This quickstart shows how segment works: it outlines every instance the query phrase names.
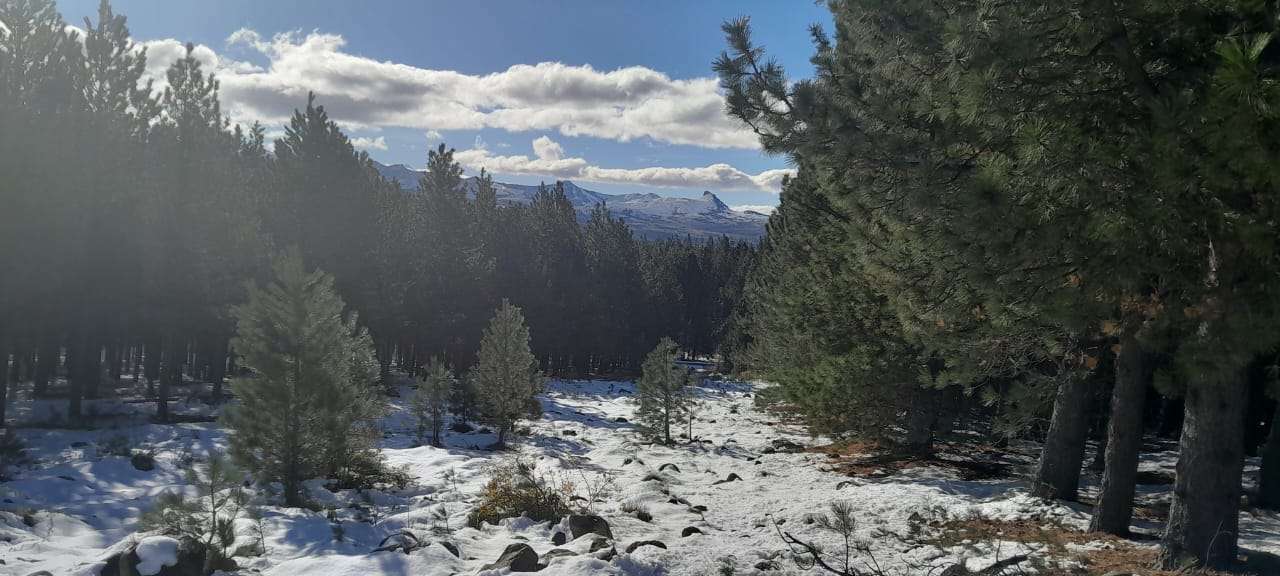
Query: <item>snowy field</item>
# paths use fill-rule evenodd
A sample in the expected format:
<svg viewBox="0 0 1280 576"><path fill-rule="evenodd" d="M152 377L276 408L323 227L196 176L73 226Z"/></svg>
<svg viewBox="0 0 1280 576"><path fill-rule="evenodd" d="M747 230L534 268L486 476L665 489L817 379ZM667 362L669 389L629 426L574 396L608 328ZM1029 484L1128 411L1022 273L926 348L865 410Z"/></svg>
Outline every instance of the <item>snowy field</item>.
<svg viewBox="0 0 1280 576"><path fill-rule="evenodd" d="M263 548L237 557L240 574L336 576L502 574L507 570L483 570L510 544L524 542L541 555L557 547L569 551L546 559L545 574L707 575L712 574L808 574L795 564L780 531L841 550L838 536L821 530L809 517L836 501L849 503L857 521L855 566L876 565L889 574L928 574L960 562L973 571L1021 553L1030 557L1019 567L1029 573L1088 566L1089 557L1116 546L1151 550L1154 539L1132 544L1074 538L1065 548L997 538L968 539L945 532L963 522L990 522L1072 529L1087 526L1087 506L1038 500L1027 496L1023 480L1034 447L1019 447L1000 457L1010 472L999 477L969 479L955 466L922 465L849 476L847 458L811 448L830 443L755 407L752 383L706 381L698 390L699 404L692 441L666 447L645 442L633 428L632 383L555 380L542 398L545 415L515 439L513 450L499 454L481 449L493 441L492 434L449 432L445 449L414 445L414 424L406 409L413 392L405 388L383 423L382 451L391 466L405 466L415 481L403 490L332 492L314 481L308 495L327 509L319 511L263 506L260 518L237 521L237 543L261 542ZM198 422L208 409L196 402L176 404L177 412L196 422L167 425L145 423L152 405L101 400L95 409L111 427L92 431L26 426L18 430L35 462L2 485L3 506L0 521L0 574L99 574L102 559L145 535L136 534L138 518L164 491L187 490L182 465L226 445L225 433L213 422ZM610 524L615 550L590 550L592 538L582 537L557 546L551 540L567 527L517 518L474 530L464 522L495 463L518 456L536 464L539 471L584 487L610 479L614 488L589 505ZM1242 516L1242 547L1250 551L1280 553L1280 516L1246 511ZM155 469L138 471L126 456L110 455L112 442L155 451ZM410 552L373 551L389 536L408 530L426 545ZM1168 499L1168 485L1140 485L1141 508L1158 510ZM1172 472L1174 454L1155 451L1142 466L1155 479ZM47 419L47 406L19 400L19 416L29 421ZM1139 519L1139 528L1158 532L1159 522ZM1088 499L1097 479L1089 475L1083 495ZM950 444L953 459L973 456ZM627 551L633 542L658 541L666 548L645 544ZM165 550L154 554L163 564ZM456 556L441 541L457 548Z"/></svg>

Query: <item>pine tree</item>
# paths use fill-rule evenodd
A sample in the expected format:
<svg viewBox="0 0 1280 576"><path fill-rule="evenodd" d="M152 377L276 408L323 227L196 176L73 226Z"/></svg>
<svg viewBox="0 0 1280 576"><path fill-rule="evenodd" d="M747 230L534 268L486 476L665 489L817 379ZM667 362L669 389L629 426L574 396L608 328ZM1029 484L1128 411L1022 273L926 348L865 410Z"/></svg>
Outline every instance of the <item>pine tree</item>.
<svg viewBox="0 0 1280 576"><path fill-rule="evenodd" d="M450 394L455 386L455 378L451 369L438 359L432 358L425 367L423 376L418 378L412 409L417 419L417 437L420 444L429 441L432 446L442 447L442 435Z"/></svg>
<svg viewBox="0 0 1280 576"><path fill-rule="evenodd" d="M233 345L243 365L255 371L253 376L235 380L231 388L241 403L226 410L233 457L262 480L282 482L287 505L303 505L302 481L314 477L341 473L343 468L371 451L376 432L371 421L381 410L372 385L375 374L372 344L366 332L358 328L354 314L345 313L343 301L335 294L332 277L320 271L307 272L296 251L278 259L274 265L275 279L264 288L251 287L248 303L236 308L237 332Z"/></svg>
<svg viewBox="0 0 1280 576"><path fill-rule="evenodd" d="M544 380L530 346L530 336L521 310L504 299L484 333L476 366L472 370L482 407L482 418L497 428L496 447L503 447L517 420L541 414L540 405L534 396L542 390Z"/></svg>
<svg viewBox="0 0 1280 576"><path fill-rule="evenodd" d="M664 337L648 355L642 365L642 375L636 384L636 398L638 405L636 412L636 420L649 435L667 444L672 444L671 427L678 426L688 416L690 399L688 370L675 364L679 350L677 344L669 338Z"/></svg>

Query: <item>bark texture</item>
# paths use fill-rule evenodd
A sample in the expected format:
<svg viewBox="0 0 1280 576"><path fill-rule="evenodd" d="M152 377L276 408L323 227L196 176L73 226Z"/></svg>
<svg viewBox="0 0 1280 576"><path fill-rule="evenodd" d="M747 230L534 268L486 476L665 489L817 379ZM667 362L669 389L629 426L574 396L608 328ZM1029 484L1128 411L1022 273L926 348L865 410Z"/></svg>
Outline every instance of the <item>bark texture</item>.
<svg viewBox="0 0 1280 576"><path fill-rule="evenodd" d="M1259 476L1258 506L1273 510L1280 510L1280 403L1277 403L1273 416L1267 443L1263 447L1261 457L1261 464Z"/></svg>
<svg viewBox="0 0 1280 576"><path fill-rule="evenodd" d="M1075 500L1077 495L1088 430L1089 383L1085 378L1070 378L1060 384L1056 395L1051 422L1043 447L1033 484L1033 495L1044 498Z"/></svg>
<svg viewBox="0 0 1280 576"><path fill-rule="evenodd" d="M907 432L904 444L904 450L918 454L926 454L932 451L933 429L934 423L937 417L939 391L931 388L916 387L913 393L911 405L909 409Z"/></svg>
<svg viewBox="0 0 1280 576"><path fill-rule="evenodd" d="M1226 566L1235 560L1237 553L1239 506L1243 460L1243 417L1247 392L1243 367L1220 377L1214 374L1200 374L1188 383L1184 401L1185 407L1173 500L1162 544L1161 563L1167 570L1194 563L1210 567Z"/></svg>
<svg viewBox="0 0 1280 576"><path fill-rule="evenodd" d="M1143 419L1146 392L1152 373L1146 356L1136 338L1127 333L1121 340L1116 362L1116 375L1106 439L1104 472L1098 501L1092 517L1089 530L1124 536L1128 534L1131 520L1137 468L1142 441Z"/></svg>

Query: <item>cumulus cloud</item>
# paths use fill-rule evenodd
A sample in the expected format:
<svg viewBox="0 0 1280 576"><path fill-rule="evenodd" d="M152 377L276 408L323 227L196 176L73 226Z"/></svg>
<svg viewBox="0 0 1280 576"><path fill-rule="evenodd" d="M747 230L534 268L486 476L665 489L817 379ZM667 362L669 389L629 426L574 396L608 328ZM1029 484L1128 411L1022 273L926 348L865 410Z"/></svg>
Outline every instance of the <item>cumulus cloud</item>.
<svg viewBox="0 0 1280 576"><path fill-rule="evenodd" d="M351 143L355 148L367 151L370 150L387 150L388 148L384 137L380 136L375 138L361 137L356 137L351 139Z"/></svg>
<svg viewBox="0 0 1280 576"><path fill-rule="evenodd" d="M532 141L533 156L519 155L496 155L483 147L455 152L455 160L472 171L484 168L493 173L541 176L558 179L673 188L691 188L724 191L765 191L776 193L780 191L782 179L795 171L785 169L767 170L753 175L723 163L691 168L677 167L650 167L630 169L593 166L583 158L565 157L563 147L545 135Z"/></svg>
<svg viewBox="0 0 1280 576"><path fill-rule="evenodd" d="M588 65L572 66L554 62L516 65L502 71L484 75L466 75L455 71L426 69L395 62L375 60L348 52L342 36L315 32L278 34L268 39L249 29L240 29L227 38L228 47L250 50L266 58L265 68L219 55L207 46L198 46L195 55L221 78L224 108L236 121L274 123L286 121L293 109L303 104L309 91L314 91L334 119L353 128L405 127L431 131L494 128L509 131L554 131L567 136L588 136L625 142L645 138L661 142L712 148L757 148L756 137L723 113L724 101L713 78L674 79L652 69L636 66L601 72ZM173 40L143 42L149 51L149 75L163 84L164 69L184 52L183 44Z"/></svg>

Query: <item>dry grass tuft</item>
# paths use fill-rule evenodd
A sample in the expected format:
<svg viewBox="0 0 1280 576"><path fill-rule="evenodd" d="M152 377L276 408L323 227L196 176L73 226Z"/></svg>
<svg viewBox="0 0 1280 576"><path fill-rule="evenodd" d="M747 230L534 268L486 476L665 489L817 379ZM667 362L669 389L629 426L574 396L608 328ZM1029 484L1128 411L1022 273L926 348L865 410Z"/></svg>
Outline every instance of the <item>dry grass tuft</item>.
<svg viewBox="0 0 1280 576"><path fill-rule="evenodd" d="M1133 574L1140 576L1227 576L1226 572L1199 570L1194 572L1161 570L1156 568L1158 549L1154 546L1143 546L1122 538L1106 534L1088 533L1054 524L1029 520L1008 521L985 518L974 518L944 522L936 526L937 533L924 542L945 548L963 545L967 542L989 542L998 540L1042 546L1047 552L1045 559L1079 562L1088 576L1101 576L1111 573ZM1040 572L1041 576L1081 576L1080 570L1061 569ZM1089 550L1072 549L1069 545L1091 545Z"/></svg>

